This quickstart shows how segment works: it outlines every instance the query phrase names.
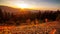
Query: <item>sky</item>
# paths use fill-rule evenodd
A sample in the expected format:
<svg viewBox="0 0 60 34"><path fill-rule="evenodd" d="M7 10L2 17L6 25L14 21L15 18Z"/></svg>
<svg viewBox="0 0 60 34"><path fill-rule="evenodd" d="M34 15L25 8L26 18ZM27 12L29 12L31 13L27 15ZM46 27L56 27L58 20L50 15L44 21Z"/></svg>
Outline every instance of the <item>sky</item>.
<svg viewBox="0 0 60 34"><path fill-rule="evenodd" d="M0 0L0 5L2 5L14 7L18 8L19 6L17 5L22 4L28 4L29 5L28 8L36 9L45 10L55 10L59 9L60 11L60 0Z"/></svg>

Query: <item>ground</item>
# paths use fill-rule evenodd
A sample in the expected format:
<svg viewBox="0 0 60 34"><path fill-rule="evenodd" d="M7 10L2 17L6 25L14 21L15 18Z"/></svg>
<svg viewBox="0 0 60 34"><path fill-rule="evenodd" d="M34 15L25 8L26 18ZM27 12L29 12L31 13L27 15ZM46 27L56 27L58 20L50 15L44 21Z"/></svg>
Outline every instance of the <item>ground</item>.
<svg viewBox="0 0 60 34"><path fill-rule="evenodd" d="M0 26L0 34L53 34L54 31L54 34L60 34L60 23L57 21L52 21L54 22L50 22L39 24L33 25L29 25L17 26Z"/></svg>

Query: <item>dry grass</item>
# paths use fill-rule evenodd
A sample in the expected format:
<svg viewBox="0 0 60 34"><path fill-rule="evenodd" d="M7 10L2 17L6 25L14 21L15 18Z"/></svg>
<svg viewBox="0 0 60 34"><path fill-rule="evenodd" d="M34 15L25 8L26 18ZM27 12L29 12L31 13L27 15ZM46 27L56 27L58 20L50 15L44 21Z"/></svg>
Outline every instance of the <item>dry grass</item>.
<svg viewBox="0 0 60 34"><path fill-rule="evenodd" d="M39 24L33 25L29 25L17 26L0 26L0 34L50 34L54 32L57 34L60 34L59 30L60 32L60 26L59 22L55 21L54 22L50 22Z"/></svg>

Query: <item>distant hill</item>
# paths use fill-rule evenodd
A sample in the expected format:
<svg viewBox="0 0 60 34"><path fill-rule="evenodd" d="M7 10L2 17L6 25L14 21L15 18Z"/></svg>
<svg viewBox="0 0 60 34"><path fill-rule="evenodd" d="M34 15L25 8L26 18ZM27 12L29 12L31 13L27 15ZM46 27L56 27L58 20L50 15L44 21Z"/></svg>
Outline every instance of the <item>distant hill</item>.
<svg viewBox="0 0 60 34"><path fill-rule="evenodd" d="M14 14L19 13L20 9L10 7L6 6L0 6L0 9L4 12L16 13Z"/></svg>
<svg viewBox="0 0 60 34"><path fill-rule="evenodd" d="M15 14L23 14L21 13L26 14L31 10L27 9L23 9L19 8L14 8L6 6L0 6L0 9L4 12L9 12Z"/></svg>
<svg viewBox="0 0 60 34"><path fill-rule="evenodd" d="M39 12L39 10L27 9L16 8L5 6L0 6L0 10L1 8L4 13L5 11L8 12L16 14L22 14L22 13L26 14L30 12L35 13Z"/></svg>

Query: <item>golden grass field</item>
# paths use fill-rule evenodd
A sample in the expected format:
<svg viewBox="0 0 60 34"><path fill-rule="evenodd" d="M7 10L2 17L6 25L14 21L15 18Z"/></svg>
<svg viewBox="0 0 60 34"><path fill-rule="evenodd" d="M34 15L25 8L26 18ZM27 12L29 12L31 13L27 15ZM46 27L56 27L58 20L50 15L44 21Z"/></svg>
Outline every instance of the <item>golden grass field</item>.
<svg viewBox="0 0 60 34"><path fill-rule="evenodd" d="M30 25L17 26L0 26L0 34L60 34L60 23L57 21L52 21L54 22L49 22L40 24Z"/></svg>

